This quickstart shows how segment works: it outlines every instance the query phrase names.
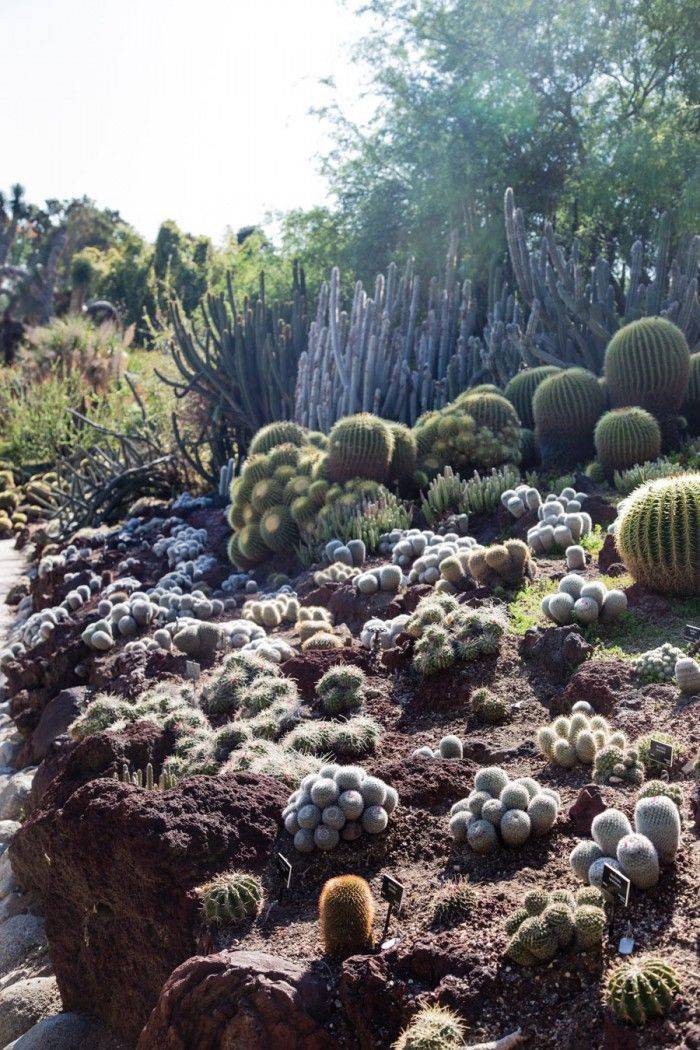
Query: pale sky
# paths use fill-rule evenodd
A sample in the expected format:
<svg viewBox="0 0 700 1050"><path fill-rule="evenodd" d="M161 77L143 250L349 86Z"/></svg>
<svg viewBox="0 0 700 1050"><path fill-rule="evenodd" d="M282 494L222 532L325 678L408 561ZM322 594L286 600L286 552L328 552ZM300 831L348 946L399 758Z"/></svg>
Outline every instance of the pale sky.
<svg viewBox="0 0 700 1050"><path fill-rule="evenodd" d="M318 78L335 75L341 96L359 120L370 113L369 103L359 103L363 76L351 63L347 45L359 36L361 21L335 0L0 0L0 188L21 181L31 202L88 195L100 205L115 208L144 235L152 240L162 219L171 218L189 233L206 234L219 241L226 225L235 228L261 221L267 211L311 206L327 200L327 190L315 157L328 143L324 127L308 108L330 101L329 89L318 86Z"/></svg>

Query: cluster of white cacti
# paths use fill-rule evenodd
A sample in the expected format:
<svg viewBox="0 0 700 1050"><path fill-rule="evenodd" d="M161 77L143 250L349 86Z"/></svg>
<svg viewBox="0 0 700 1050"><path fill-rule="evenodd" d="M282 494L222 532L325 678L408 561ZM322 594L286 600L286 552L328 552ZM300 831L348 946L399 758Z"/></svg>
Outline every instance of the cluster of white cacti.
<svg viewBox="0 0 700 1050"><path fill-rule="evenodd" d="M561 626L575 621L584 625L596 622L610 623L617 619L627 608L627 597L623 591L616 589L608 589L601 580L587 582L577 574L569 573L561 580L558 591L543 598L541 604L541 610L550 619Z"/></svg>
<svg viewBox="0 0 700 1050"><path fill-rule="evenodd" d="M457 735L449 734L441 738L436 750L426 745L417 748L412 752L411 757L437 758L448 759L462 759L464 748L463 743Z"/></svg>
<svg viewBox="0 0 700 1050"><path fill-rule="evenodd" d="M295 624L299 615L300 605L295 593L288 589L286 589L271 597L259 599L250 599L244 603L242 611L243 618L270 629L278 627L284 623Z"/></svg>
<svg viewBox="0 0 700 1050"><path fill-rule="evenodd" d="M345 583L350 581L358 575L361 571L358 567L351 567L342 562L333 562L326 569L317 570L314 574L314 581L316 585L320 587L330 583Z"/></svg>
<svg viewBox="0 0 700 1050"><path fill-rule="evenodd" d="M46 555L40 559L37 568L37 574L39 578L44 578L57 568L61 568L68 564L77 561L89 560L91 556L91 552L90 548L79 548L74 544L68 544L61 553L56 554Z"/></svg>
<svg viewBox="0 0 700 1050"><path fill-rule="evenodd" d="M466 513L452 514L442 521L438 527L438 530L444 537L449 534L456 534L460 537L464 537L468 535L469 527L469 515Z"/></svg>
<svg viewBox="0 0 700 1050"><path fill-rule="evenodd" d="M564 488L559 496L549 493L543 502L539 490L527 485L522 485L502 493L501 502L515 518L519 518L529 511L537 512L538 524L528 530L527 540L534 553L546 554L555 548L566 549L592 530L591 516L582 510L582 505L586 497L586 493L576 493L572 487Z"/></svg>
<svg viewBox="0 0 700 1050"><path fill-rule="evenodd" d="M572 706L571 717L559 716L550 725L539 730L537 736L537 743L542 753L551 761L565 768L572 768L579 762L586 765L592 765L598 752L608 744L623 748L627 746L627 740L624 733L618 731L612 732L607 722L602 716L596 715L593 708L585 701L579 701Z"/></svg>
<svg viewBox="0 0 700 1050"><path fill-rule="evenodd" d="M506 771L496 765L479 769L474 779L474 789L469 796L455 803L450 810L449 828L455 842L466 842L475 852L484 853L494 850L501 841L509 847L520 847L533 835L543 835L553 828L562 801L557 792L549 788L542 788L538 782L528 777L511 780Z"/></svg>
<svg viewBox="0 0 700 1050"><path fill-rule="evenodd" d="M361 539L353 539L345 543L335 537L325 544L323 558L328 565L338 562L350 567L358 567L364 564L366 557L366 545Z"/></svg>
<svg viewBox="0 0 700 1050"><path fill-rule="evenodd" d="M289 798L282 815L285 828L294 838L294 846L299 852L308 853L317 848L326 851L334 848L342 841L351 842L359 840L363 832L372 835L384 832L399 800L396 790L377 777L370 776L360 766L345 766L329 763L322 766L318 772L307 775L302 780L300 786Z"/></svg>
<svg viewBox="0 0 700 1050"><path fill-rule="evenodd" d="M682 656L676 662L674 671L676 682L679 688L684 694L693 695L700 693L700 663L691 657Z"/></svg>
<svg viewBox="0 0 700 1050"><path fill-rule="evenodd" d="M412 570L408 575L409 583L435 583L439 578L439 563L446 557L456 553L457 549L470 548L477 544L474 539L458 531L436 532L430 529L411 528L406 530L396 529L380 537L379 553L385 556L391 556L393 563L405 569L412 565Z"/></svg>
<svg viewBox="0 0 700 1050"><path fill-rule="evenodd" d="M369 595L381 591L392 593L397 593L407 583L400 566L393 564L385 564L359 574L354 579L354 587L360 594Z"/></svg>
<svg viewBox="0 0 700 1050"><path fill-rule="evenodd" d="M208 537L206 529L196 529L183 523L174 527L168 537L160 537L153 545L153 551L158 558L166 555L169 567L174 568L183 562L192 561L203 553Z"/></svg>
<svg viewBox="0 0 700 1050"><path fill-rule="evenodd" d="M99 602L97 610L100 619L88 625L82 633L82 639L90 648L100 651L106 651L112 648L119 637L132 638L142 630L147 628L159 613L159 606L152 602L146 593L135 591L126 601L113 602L105 597Z"/></svg>
<svg viewBox="0 0 700 1050"><path fill-rule="evenodd" d="M472 537L460 537L453 533L449 533L444 536L435 533L426 547L423 554L416 558L408 574L408 584L434 584L441 580L441 565L449 558L466 554L475 549L478 545Z"/></svg>
<svg viewBox="0 0 700 1050"><path fill-rule="evenodd" d="M252 593L257 593L258 586L255 580L251 579L247 573L237 572L232 572L220 585L221 590L228 594L233 594L242 591L247 591L249 583L253 585Z"/></svg>
<svg viewBox="0 0 700 1050"><path fill-rule="evenodd" d="M360 642L363 647L369 649L379 648L384 649L392 648L396 643L397 636L402 633L410 618L409 614L401 614L393 618L385 620L378 618L372 618L366 621L361 631Z"/></svg>
<svg viewBox="0 0 700 1050"><path fill-rule="evenodd" d="M672 863L678 850L681 838L681 821L677 805L665 794L640 798L636 804L634 814L634 831L625 813L615 809L607 809L593 819L591 830L592 839L581 841L570 854L570 863L573 871L581 881L600 888L605 864L624 874L637 889L647 889L657 885L660 873L659 862Z"/></svg>
<svg viewBox="0 0 700 1050"><path fill-rule="evenodd" d="M673 681L677 661L686 655L681 650L667 642L654 649L640 654L631 661L635 673L643 682L669 682Z"/></svg>
<svg viewBox="0 0 700 1050"><path fill-rule="evenodd" d="M175 620L183 616L193 619L205 621L222 614L224 610L224 604L220 599L207 597L205 593L198 589L182 594L168 590L164 591L157 587L148 593L149 598L157 604L158 608L157 618L161 622L167 622Z"/></svg>

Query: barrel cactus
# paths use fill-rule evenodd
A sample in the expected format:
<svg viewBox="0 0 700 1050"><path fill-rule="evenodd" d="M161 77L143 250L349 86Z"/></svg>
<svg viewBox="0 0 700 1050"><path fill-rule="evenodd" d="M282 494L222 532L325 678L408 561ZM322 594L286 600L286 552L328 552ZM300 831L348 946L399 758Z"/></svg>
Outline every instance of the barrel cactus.
<svg viewBox="0 0 700 1050"><path fill-rule="evenodd" d="M665 419L678 413L687 390L690 368L690 354L685 337L677 326L662 317L645 317L624 326L612 338L605 352L605 377L612 407L631 405L643 407L659 419Z"/></svg>
<svg viewBox="0 0 700 1050"><path fill-rule="evenodd" d="M651 590L667 594L698 594L700 590L700 474L687 474L651 482L637 489L624 504L616 528L616 543L624 563L635 580Z"/></svg>
<svg viewBox="0 0 700 1050"><path fill-rule="evenodd" d="M593 434L595 425L605 409L604 395L596 378L591 372L581 368L570 368L546 378L536 389L533 399L533 415L544 467L566 468L591 458L593 451Z"/></svg>
<svg viewBox="0 0 700 1050"><path fill-rule="evenodd" d="M619 1019L637 1025L645 1024L649 1019L667 1014L682 986L677 973L672 966L655 957L643 957L621 964L613 970L608 979L606 991L606 1001Z"/></svg>
<svg viewBox="0 0 700 1050"><path fill-rule="evenodd" d="M374 900L368 883L362 878L352 874L329 879L324 885L319 899L319 912L321 931L326 952L332 957L341 960L351 955L368 950L372 941L372 927L375 909Z"/></svg>
<svg viewBox="0 0 700 1050"><path fill-rule="evenodd" d="M686 419L691 435L700 435L700 350L690 356L690 371L686 399L682 411Z"/></svg>
<svg viewBox="0 0 700 1050"><path fill-rule="evenodd" d="M398 484L400 489L410 488L417 467L417 448L415 436L412 430L403 424L395 422L387 422L387 425L393 436L393 448L389 465L388 476L388 482Z"/></svg>
<svg viewBox="0 0 700 1050"><path fill-rule="evenodd" d="M331 480L337 482L343 482L357 477L375 480L381 482L387 479L394 447L394 436L388 425L378 417L368 413L360 413L340 420L332 428L329 439L328 470Z"/></svg>
<svg viewBox="0 0 700 1050"><path fill-rule="evenodd" d="M258 915L262 900L262 889L259 879L252 875L243 872L233 871L222 873L198 888L197 893L201 900L206 921L211 924L225 924L239 922L248 917Z"/></svg>
<svg viewBox="0 0 700 1050"><path fill-rule="evenodd" d="M641 463L654 460L659 456L661 449L661 431L654 417L644 409L636 407L630 407L611 410L604 414L597 423L594 434L595 447L598 460L608 477L612 477L616 470L624 470Z"/></svg>
<svg viewBox="0 0 700 1050"><path fill-rule="evenodd" d="M507 384L504 392L506 397L514 406L523 427L530 429L534 427L534 420L532 402L536 390L543 381L561 370L555 366L546 366L527 368L517 373Z"/></svg>
<svg viewBox="0 0 700 1050"><path fill-rule="evenodd" d="M458 1015L446 1008L438 1006L424 1006L413 1018L394 1044L393 1050L441 1050L464 1047L465 1027Z"/></svg>

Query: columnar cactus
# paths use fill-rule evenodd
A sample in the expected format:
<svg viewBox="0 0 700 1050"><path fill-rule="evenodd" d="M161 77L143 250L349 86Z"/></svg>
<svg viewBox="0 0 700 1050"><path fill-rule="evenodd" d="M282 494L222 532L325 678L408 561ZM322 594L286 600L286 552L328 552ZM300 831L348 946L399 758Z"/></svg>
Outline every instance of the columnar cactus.
<svg viewBox="0 0 700 1050"><path fill-rule="evenodd" d="M700 594L700 474L687 474L681 476L654 481L642 486L625 501L616 527L616 543L624 563L636 581L652 590L670 594Z"/></svg>
<svg viewBox="0 0 700 1050"><path fill-rule="evenodd" d="M341 960L351 955L366 951L371 947L375 904L369 884L363 878L353 875L345 875L328 880L324 885L319 899L319 917L324 947L329 956Z"/></svg>
<svg viewBox="0 0 700 1050"><path fill-rule="evenodd" d="M331 481L342 482L358 477L382 482L387 479L394 447L394 436L388 425L378 417L368 413L362 413L339 420L334 426L329 436L328 469Z"/></svg>
<svg viewBox="0 0 700 1050"><path fill-rule="evenodd" d="M663 1016L668 1012L682 986L677 973L673 967L659 959L651 957L642 957L622 963L612 971L608 978L606 992L606 1001L619 1019L637 1025L645 1024L651 1018Z"/></svg>
<svg viewBox="0 0 700 1050"><path fill-rule="evenodd" d="M656 419L644 409L637 407L626 407L612 410L604 414L599 420L595 428L594 439L597 458L608 478L612 478L615 471L621 471L657 458L661 452L662 434Z"/></svg>
<svg viewBox="0 0 700 1050"><path fill-rule="evenodd" d="M514 406L523 427L530 429L534 427L534 420L532 403L535 392L540 384L549 377L558 373L560 369L555 366L544 366L527 368L517 373L506 385L504 393Z"/></svg>
<svg viewBox="0 0 700 1050"><path fill-rule="evenodd" d="M262 901L262 887L259 880L254 876L243 872L233 871L222 873L198 888L197 893L201 899L205 920L211 924L225 924L239 922L248 917L258 915Z"/></svg>
<svg viewBox="0 0 700 1050"><path fill-rule="evenodd" d="M605 398L597 379L591 372L581 368L571 368L548 377L537 387L533 399L533 414L544 467L565 468L590 459L593 451L593 435L595 424L605 409Z"/></svg>
<svg viewBox="0 0 700 1050"><path fill-rule="evenodd" d="M687 389L690 369L690 354L685 337L677 326L662 317L645 317L624 326L612 338L605 352L605 377L612 406L636 405L643 407L659 419L664 419L679 412Z"/></svg>

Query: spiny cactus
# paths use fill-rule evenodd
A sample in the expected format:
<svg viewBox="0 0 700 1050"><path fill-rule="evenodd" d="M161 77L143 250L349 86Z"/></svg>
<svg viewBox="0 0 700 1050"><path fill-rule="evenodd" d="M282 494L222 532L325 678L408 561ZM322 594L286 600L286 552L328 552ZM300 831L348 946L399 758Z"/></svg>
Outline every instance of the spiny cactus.
<svg viewBox="0 0 700 1050"><path fill-rule="evenodd" d="M469 571L476 581L483 586L522 586L526 580L534 578L535 566L528 546L520 539L506 539L503 544L494 544L488 547L476 547L468 555L467 562Z"/></svg>
<svg viewBox="0 0 700 1050"><path fill-rule="evenodd" d="M674 751L674 764L684 756L686 749L680 740L665 732L657 730L637 738L635 745L639 760L647 773L658 776L666 767L659 763L652 753L652 742L657 741L672 747Z"/></svg>
<svg viewBox="0 0 700 1050"><path fill-rule="evenodd" d="M686 419L691 435L700 435L700 350L690 356L690 371L686 399L682 411Z"/></svg>
<svg viewBox="0 0 700 1050"><path fill-rule="evenodd" d="M402 423L386 422L393 437L393 447L387 477L388 483L397 483L400 491L409 490L413 487L417 463L417 447L414 432Z"/></svg>
<svg viewBox="0 0 700 1050"><path fill-rule="evenodd" d="M599 784L626 782L639 785L644 781L644 767L639 758L637 749L625 748L624 743L616 743L614 733L607 743L596 753L594 763L594 781Z"/></svg>
<svg viewBox="0 0 700 1050"><path fill-rule="evenodd" d="M444 884L434 895L431 902L431 921L436 924L443 925L455 925L466 919L473 909L477 901L477 895L476 891L467 878L460 878L454 881Z"/></svg>
<svg viewBox="0 0 700 1050"><path fill-rule="evenodd" d="M375 905L369 884L359 876L347 875L330 879L324 884L319 901L319 916L322 936L326 952L335 959L342 960L351 955L366 951L371 947Z"/></svg>
<svg viewBox="0 0 700 1050"><path fill-rule="evenodd" d="M217 925L240 922L244 919L258 914L261 906L263 893L261 884L258 878L247 873L236 871L222 873L198 888L197 893L201 900L206 921L213 925Z"/></svg>
<svg viewBox="0 0 700 1050"><path fill-rule="evenodd" d="M211 658L217 650L222 649L226 642L226 631L217 624L202 622L197 624L191 624L176 632L172 640L175 647L193 659L199 660Z"/></svg>
<svg viewBox="0 0 700 1050"><path fill-rule="evenodd" d="M661 450L661 431L655 418L644 409L636 407L614 409L605 413L599 420L595 427L594 438L597 458L608 478L612 478L615 471L621 471L657 458Z"/></svg>
<svg viewBox="0 0 700 1050"><path fill-rule="evenodd" d="M644 408L660 420L679 413L687 389L690 369L690 355L685 336L674 324L662 317L645 317L624 326L611 339L605 354L605 377L612 406L635 405Z"/></svg>
<svg viewBox="0 0 700 1050"><path fill-rule="evenodd" d="M674 861L680 843L681 835L681 823L678 805L674 800L662 794L640 798L636 804L634 818L637 831L651 841L661 860L665 862Z"/></svg>
<svg viewBox="0 0 700 1050"><path fill-rule="evenodd" d="M504 393L514 406L521 423L522 427L532 429L534 425L532 402L535 392L540 384L549 377L558 373L560 369L555 366L539 366L532 368L527 368L517 373L506 385Z"/></svg>
<svg viewBox="0 0 700 1050"><path fill-rule="evenodd" d="M394 1043L393 1050L450 1050L450 1048L460 1048L464 1046L465 1027L459 1016L449 1009L439 1006L425 1006L415 1015L408 1026L401 1034L398 1040Z"/></svg>
<svg viewBox="0 0 700 1050"><path fill-rule="evenodd" d="M485 427L494 434L519 429L521 424L518 414L510 400L503 396L502 392L477 392L471 389L457 399L456 404L462 405L471 416L478 427Z"/></svg>
<svg viewBox="0 0 700 1050"><path fill-rule="evenodd" d="M327 670L317 684L316 691L321 701L324 711L331 715L340 715L353 713L361 709L363 698L363 690L367 679L361 668L351 665L338 665Z"/></svg>
<svg viewBox="0 0 700 1050"><path fill-rule="evenodd" d="M473 692L471 698L471 709L475 718L488 724L497 724L506 720L509 712L508 705L505 700L486 688L482 687Z"/></svg>
<svg viewBox="0 0 700 1050"><path fill-rule="evenodd" d="M331 479L336 482L343 482L355 478L364 478L382 482L387 479L394 446L394 436L387 424L378 417L366 412L342 419L336 423L331 431L329 439L328 468Z"/></svg>
<svg viewBox="0 0 700 1050"><path fill-rule="evenodd" d="M266 510L261 516L259 526L261 538L268 548L275 553L289 554L293 552L299 541L299 530L289 510L280 504Z"/></svg>
<svg viewBox="0 0 700 1050"><path fill-rule="evenodd" d="M592 373L580 368L565 370L546 379L537 387L533 399L533 413L543 464L546 468L566 468L591 458L593 450L593 434L595 425L605 409L604 396L596 378Z"/></svg>
<svg viewBox="0 0 700 1050"><path fill-rule="evenodd" d="M612 734L606 721L600 716L589 717L581 711L573 710L570 719L560 715L550 726L541 728L537 735L537 742L543 754L556 764L571 769L579 762L592 766L598 751L605 747ZM620 744L625 744L624 736L620 733Z"/></svg>
<svg viewBox="0 0 700 1050"><path fill-rule="evenodd" d="M128 763L124 763L121 769L117 768L113 777L123 783L130 784L150 790L156 789L169 790L175 786L176 780L172 774L166 771L161 772L157 782L154 778L153 766L150 762L145 766L145 771L139 770L132 772Z"/></svg>
<svg viewBox="0 0 700 1050"><path fill-rule="evenodd" d="M675 969L670 965L657 958L646 956L621 963L609 975L606 988L606 1002L620 1020L637 1025L644 1025L649 1019L667 1014L683 985Z"/></svg>
<svg viewBox="0 0 700 1050"><path fill-rule="evenodd" d="M683 803L683 791L681 785L659 780L651 780L644 785L637 794L637 800L662 796L669 798L676 806L680 815Z"/></svg>
<svg viewBox="0 0 700 1050"><path fill-rule="evenodd" d="M303 427L291 421L280 421L268 424L257 431L249 446L249 456L266 453L277 446L289 443L298 446L302 445L307 441L306 432Z"/></svg>

